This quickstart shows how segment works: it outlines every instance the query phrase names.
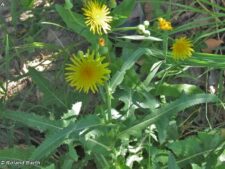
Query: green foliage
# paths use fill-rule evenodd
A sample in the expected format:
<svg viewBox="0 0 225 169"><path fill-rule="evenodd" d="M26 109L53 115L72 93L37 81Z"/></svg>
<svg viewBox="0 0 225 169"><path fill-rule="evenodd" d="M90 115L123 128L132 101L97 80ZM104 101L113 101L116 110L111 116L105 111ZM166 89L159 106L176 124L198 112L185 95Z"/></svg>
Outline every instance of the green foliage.
<svg viewBox="0 0 225 169"><path fill-rule="evenodd" d="M163 129L164 130L160 130L161 128L160 129L159 127L159 132L163 132L167 126L166 123L167 125L169 121L169 117L170 117L176 113L177 113L185 109L186 108L193 106L197 104L205 103L210 102L217 102L218 100L218 98L217 97L213 95L203 94L197 94L199 95L185 96L184 96L159 109L154 113L142 118L139 122L135 122L133 125L126 128L121 131L118 135L118 137L120 137L126 135L136 135L141 132L141 130L154 123L157 121L160 121L161 119L165 120L164 123L165 124ZM166 118L162 118L165 116L166 116ZM160 127L163 127L163 126L160 125Z"/></svg>
<svg viewBox="0 0 225 169"><path fill-rule="evenodd" d="M32 7L35 1L33 0L21 0L20 2L22 7L25 9L33 8Z"/></svg>
<svg viewBox="0 0 225 169"><path fill-rule="evenodd" d="M25 125L31 128L36 129L42 132L49 130L54 131L61 129L62 129L62 122L58 121L54 121L49 119L45 117L44 117L34 114L22 112L12 111L7 110L3 110L0 114L0 117L6 119L15 121ZM24 118L25 117L27 118Z"/></svg>
<svg viewBox="0 0 225 169"><path fill-rule="evenodd" d="M164 95L168 97L179 97L183 95L189 95L193 94L202 93L202 90L197 87L198 86L187 84L172 84L162 83L164 84L160 84L155 86L156 88L151 91L155 94L153 95Z"/></svg>
<svg viewBox="0 0 225 169"><path fill-rule="evenodd" d="M116 72L116 73L112 78L111 82L110 83L110 87L112 91L112 93L113 93L118 85L122 82L127 70L131 68L140 57L145 54L148 55L152 54L151 53L151 50L147 49L139 49L137 50L128 58L127 59L124 63L120 70Z"/></svg>
<svg viewBox="0 0 225 169"><path fill-rule="evenodd" d="M211 165L211 167L216 165L216 160L218 157L218 153L217 155L213 153L223 142L224 138L222 138L218 133L212 132L214 133L199 133L197 136L188 138L184 140L178 141L172 142L174 143L169 143L168 146L175 154L178 158L177 162L180 166L184 166L188 163L193 163L202 165L201 164L203 159L206 158L212 159L213 158L214 165ZM207 165L209 166L210 161L207 161Z"/></svg>
<svg viewBox="0 0 225 169"><path fill-rule="evenodd" d="M120 25L124 23L126 19L130 16L131 12L134 7L136 2L134 1L136 0L125 0L121 2L121 4L116 7L112 12L112 14L119 20L114 20L113 25L114 27L115 25L115 27Z"/></svg>
<svg viewBox="0 0 225 169"><path fill-rule="evenodd" d="M27 160L34 150L36 148L32 146L33 147L21 147L23 146L19 147L7 148L0 150L0 160Z"/></svg>
<svg viewBox="0 0 225 169"><path fill-rule="evenodd" d="M45 95L46 97L50 97L52 101L52 102L58 105L59 105L64 108L68 108L67 107L62 99L62 97L60 97L51 85L49 81L41 75L42 74L38 72L38 71L33 68L29 68L29 73L32 78L32 79L37 85L40 89Z"/></svg>
<svg viewBox="0 0 225 169"><path fill-rule="evenodd" d="M93 45L95 45L97 41L97 37L92 34L87 28L85 24L84 19L81 15L75 12L71 11L70 7L72 6L68 5L64 8L63 6L57 5L55 6L57 11L63 20L66 24L68 28L69 28L73 31L79 35L80 35L86 38L86 40L92 44ZM68 4L68 3L69 2L65 3Z"/></svg>
<svg viewBox="0 0 225 169"><path fill-rule="evenodd" d="M30 31L25 36L15 37L18 32L10 32L0 19L0 26L6 34L2 40L4 52L0 56L1 83L0 96L0 130L1 134L0 145L0 160L39 160L42 164L36 168L49 169L90 169L190 169L224 169L225 146L223 122L217 122L224 116L218 113L224 111L224 92L223 77L225 65L223 52L224 46L214 49L218 54L201 52L204 39L223 37L220 33L224 32L224 7L212 1L203 0L195 1L187 5L176 2L160 0L151 2L154 13L146 27L146 22L135 25L122 26L130 16L136 4L141 2L133 0L124 0L119 3L114 0L95 0L109 6L109 13L113 21L109 23L111 30L106 34L100 35L92 33L86 23L82 8L86 0L79 1L65 0L63 5L55 4L38 8L34 7L34 0L22 0L20 1L11 1L10 6L12 21L15 27L18 23L37 25L37 32ZM65 80L64 67L73 53L81 53L87 50L91 50L105 56L104 63L108 63L111 73L106 81L101 78L96 86L99 92L93 94L74 91ZM11 75L12 70L11 65L17 65L13 61L19 59L22 65L28 60L27 55L46 50L52 54L51 59L53 67L48 70L40 71L28 64L28 71L22 67L17 76ZM174 37L187 34L193 44L194 51L191 57L183 60L174 60L171 46L175 41ZM179 21L179 16L186 12L193 13L202 17L181 24L177 23L171 31L160 30L157 21L158 17ZM82 37L86 46L81 46L80 37L77 43L73 41L68 45L64 45L57 33L52 30L55 26L63 31L68 31ZM202 81L201 77L206 76L202 85L197 82L193 84L187 77L186 71L190 70L194 67L201 67L205 73L193 75L196 80ZM208 93L210 77L208 72L214 69L220 69L219 80L213 83L216 92L212 94ZM24 78L29 79L29 85L21 89L15 95L10 83ZM40 41L41 37L49 28L62 46L44 41ZM29 9L36 16L28 21L21 22L19 18L20 14ZM73 61L75 66L74 70L78 72L81 61ZM80 73L79 77L86 86L89 82ZM59 20L49 21L53 12ZM94 71L83 71L88 78ZM140 33L139 27L143 27L147 34ZM99 19L98 10L92 18ZM201 31L194 31L200 26L205 28ZM2 138L10 142L8 143L2 143ZM86 67L91 67L93 63L88 63ZM41 95L36 99L36 93ZM160 7L167 7L165 11ZM2 166L6 169L11 166ZM203 18L201 14L208 15ZM86 55L82 61L86 61ZM104 40L100 44L99 40ZM54 81L50 77L54 76Z"/></svg>
<svg viewBox="0 0 225 169"><path fill-rule="evenodd" d="M177 163L176 165L176 160L173 154L171 153L169 153L168 165L168 169L180 169L180 167L178 167Z"/></svg>
<svg viewBox="0 0 225 169"><path fill-rule="evenodd" d="M46 138L44 142L33 152L30 158L30 159L37 160L44 158L42 157L47 157L51 152L55 151L56 148L62 144L65 143L66 140L70 138L71 134L74 140L80 139L79 138L79 133L83 131L100 125L99 120L96 116L92 115L90 115L76 122L61 130L59 130L55 131L55 133Z"/></svg>

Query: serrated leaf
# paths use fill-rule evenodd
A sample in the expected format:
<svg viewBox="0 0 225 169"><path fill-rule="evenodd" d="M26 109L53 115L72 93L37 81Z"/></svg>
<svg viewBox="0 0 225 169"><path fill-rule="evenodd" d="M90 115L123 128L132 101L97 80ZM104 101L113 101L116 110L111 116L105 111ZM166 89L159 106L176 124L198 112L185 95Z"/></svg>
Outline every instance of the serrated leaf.
<svg viewBox="0 0 225 169"><path fill-rule="evenodd" d="M145 128L151 124L156 123L161 117L165 116L165 115L169 117L174 114L187 108L198 104L212 102L218 102L219 100L217 96L209 94L197 94L189 96L184 96L159 109L154 113L150 115L148 115L141 120L140 120L132 125L127 127L127 128L121 130L119 134L118 132L118 137L120 137L128 135L135 135L141 132L141 130Z"/></svg>
<svg viewBox="0 0 225 169"><path fill-rule="evenodd" d="M98 117L94 115L89 115L79 120L65 128L61 130L56 131L55 133L47 137L42 144L40 144L38 148L34 151L30 158L31 159L35 160L39 160L53 152L57 147L64 143L64 141L69 138L71 134L73 135L72 139L78 141L82 131L95 127L99 126L100 125L100 121Z"/></svg>
<svg viewBox="0 0 225 169"><path fill-rule="evenodd" d="M57 121L52 121L42 116L41 116L34 114L22 112L20 112L5 110L4 112L4 110L0 112L0 117L3 118L15 121L23 124L34 129L36 129L43 132L43 131L50 130L58 130L62 129L62 127L61 122Z"/></svg>
<svg viewBox="0 0 225 169"><path fill-rule="evenodd" d="M29 70L29 74L32 78L32 79L44 94L51 97L51 98L55 100L55 102L65 108L67 108L67 107L63 101L56 93L53 89L52 85L50 83L47 79L43 77L41 73L34 69L35 68L30 67Z"/></svg>
<svg viewBox="0 0 225 169"><path fill-rule="evenodd" d="M154 89L150 91L154 94L153 95L159 96L157 95L162 95L174 97L178 97L184 95L184 94L188 95L202 93L203 91L198 87L194 85L188 84L176 84L162 83L164 84L156 85L155 89Z"/></svg>
<svg viewBox="0 0 225 169"><path fill-rule="evenodd" d="M198 135L189 137L183 140L178 140L172 143L168 143L168 147L172 150L177 157L178 157L177 162L181 167L191 163L200 164L200 166L202 162L205 157L209 157L210 158L212 152L216 150L224 141L224 139L218 134L220 133L212 132L213 133L200 132ZM218 158L219 154L217 154ZM213 158L217 159L214 157L213 157Z"/></svg>

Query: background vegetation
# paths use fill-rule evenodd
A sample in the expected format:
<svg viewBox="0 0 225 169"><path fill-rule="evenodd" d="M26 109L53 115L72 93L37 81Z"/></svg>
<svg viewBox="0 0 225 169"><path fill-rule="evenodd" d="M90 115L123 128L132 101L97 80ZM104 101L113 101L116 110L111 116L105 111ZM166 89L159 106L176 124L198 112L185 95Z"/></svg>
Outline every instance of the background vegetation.
<svg viewBox="0 0 225 169"><path fill-rule="evenodd" d="M171 169L221 169L225 168L224 94L224 75L225 59L223 42L224 38L225 1L221 0L197 0L193 1L175 0L166 1L162 0L141 1L131 0L116 1L112 0L101 1L107 5L113 18L111 33L102 36L106 42L105 47L98 46L98 36L90 32L88 27L84 24L84 17L81 9L85 2L68 0L62 1L15 0L3 1L4 5L0 5L0 55L0 120L0 161L11 160L17 161L26 160L32 160L36 165L12 165L0 164L0 168L6 169L10 168L73 169L101 169L162 169L166 168ZM80 92L69 86L65 79L65 65L70 62L70 57L82 50L85 54L87 49L96 50L103 56L107 58L111 72L109 80L95 94ZM171 49L176 37L187 36L193 44L194 52L191 58L184 60L173 60ZM159 29L157 21L160 16L172 22L173 30L165 31ZM144 19L151 23L145 28L152 34L146 36L137 31L139 24L143 24ZM135 17L131 17L137 3L143 7L136 12ZM133 19L138 17L138 22Z"/></svg>

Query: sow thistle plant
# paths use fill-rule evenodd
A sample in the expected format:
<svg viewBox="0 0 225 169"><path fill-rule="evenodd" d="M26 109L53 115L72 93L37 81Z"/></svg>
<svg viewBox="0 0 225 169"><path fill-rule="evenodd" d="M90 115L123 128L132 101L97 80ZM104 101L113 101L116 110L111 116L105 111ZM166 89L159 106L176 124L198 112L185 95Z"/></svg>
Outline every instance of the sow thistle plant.
<svg viewBox="0 0 225 169"><path fill-rule="evenodd" d="M71 0L66 0L64 5L56 5L56 10L69 29L79 35L87 41L85 49L78 46L71 51L71 46L65 46L66 56L62 54L65 64L62 70L66 85L56 86L42 76L42 73L30 68L28 74L44 94L43 105L39 106L46 113L44 117L23 112L21 117L17 112L6 111L5 113L0 112L0 118L11 119L38 130L46 134L43 142L37 147L31 146L27 159L42 161L40 168L84 169L90 166L94 169L156 169L209 168L225 168L219 157L224 154L224 136L217 130L213 130L208 119L209 127L205 127L208 131L195 131L194 135L184 136L191 131L185 127L192 124L192 120L196 114L204 113L207 118L207 105L215 102L219 109L223 108L221 94L220 99L215 95L207 94L196 85L187 83L177 83L177 77L184 77L183 73L187 66L215 67L219 66L225 69L224 57L201 53L197 47L200 40L197 35L176 37L186 33L179 30L179 25L175 27L168 16L155 16L151 21L144 21L131 26L126 22L138 1L134 0L124 0L117 4L117 0L93 0L73 1L77 5L75 9ZM6 158L0 149L0 160ZM12 158L19 159L21 154L17 152L17 157ZM74 11L80 7L81 11ZM192 41L196 44L195 50ZM46 117L50 114L51 120ZM205 32L204 37L209 34ZM11 153L8 157L12 159ZM46 102L49 97L50 101Z"/></svg>

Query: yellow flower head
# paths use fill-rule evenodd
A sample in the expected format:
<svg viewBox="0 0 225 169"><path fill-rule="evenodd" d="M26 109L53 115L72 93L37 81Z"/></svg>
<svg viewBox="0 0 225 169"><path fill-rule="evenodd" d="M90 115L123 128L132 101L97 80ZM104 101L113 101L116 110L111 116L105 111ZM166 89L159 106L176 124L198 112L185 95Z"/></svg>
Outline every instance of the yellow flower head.
<svg viewBox="0 0 225 169"><path fill-rule="evenodd" d="M65 69L67 72L65 73L66 79L70 86L74 87L75 89L79 91L83 90L86 94L90 90L94 93L98 90L96 85L103 85L104 81L108 80L108 75L110 74L110 70L108 68L109 63L102 63L102 62L105 58L106 57L102 57L97 54L93 52L92 52L87 51L86 55L77 56L73 56L72 60L71 58L72 63L71 64L67 64Z"/></svg>
<svg viewBox="0 0 225 169"><path fill-rule="evenodd" d="M84 11L85 20L86 20L85 22L87 26L90 26L90 30L95 34L96 33L100 35L101 35L103 31L106 35L107 33L107 32L111 30L111 26L109 24L112 20L112 16L109 16L110 12L108 7L105 5L100 3L95 0L90 0L86 1L84 8L81 9Z"/></svg>
<svg viewBox="0 0 225 169"><path fill-rule="evenodd" d="M182 37L177 39L176 38L175 42L172 47L172 57L176 60L183 60L191 57L193 52L194 52L193 45L191 41L185 37Z"/></svg>
<svg viewBox="0 0 225 169"><path fill-rule="evenodd" d="M169 31L167 30L172 30L173 28L171 24L172 23L168 21L163 18L158 18L158 21L159 29Z"/></svg>

